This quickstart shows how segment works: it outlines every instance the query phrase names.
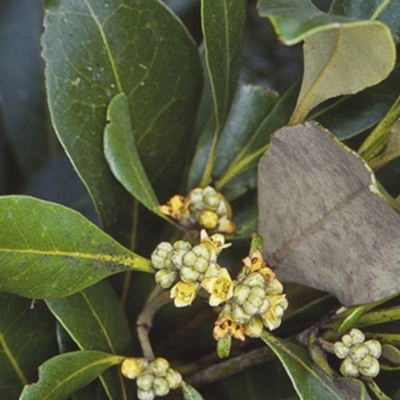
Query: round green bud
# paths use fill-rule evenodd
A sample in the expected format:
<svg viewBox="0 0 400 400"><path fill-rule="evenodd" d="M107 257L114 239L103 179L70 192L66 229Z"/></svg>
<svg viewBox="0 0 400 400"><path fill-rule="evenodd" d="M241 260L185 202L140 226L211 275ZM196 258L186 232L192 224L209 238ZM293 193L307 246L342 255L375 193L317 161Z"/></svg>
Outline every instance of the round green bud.
<svg viewBox="0 0 400 400"><path fill-rule="evenodd" d="M245 335L251 337L260 337L263 330L263 322L261 318L259 317L252 317L249 322L244 325Z"/></svg>
<svg viewBox="0 0 400 400"><path fill-rule="evenodd" d="M376 358L370 355L367 355L359 364L359 368L362 375L373 378L377 376L378 375L380 371L380 367L379 362Z"/></svg>
<svg viewBox="0 0 400 400"><path fill-rule="evenodd" d="M269 297L265 297L260 307L258 312L259 314L263 314L267 311L270 306L270 302L268 298Z"/></svg>
<svg viewBox="0 0 400 400"><path fill-rule="evenodd" d="M250 320L251 316L252 315L247 314L243 308L235 303L233 303L232 308L232 320L235 322L239 324L244 324L248 322Z"/></svg>
<svg viewBox="0 0 400 400"><path fill-rule="evenodd" d="M170 369L170 365L168 361L163 358L156 358L151 364L149 367L156 377L164 377Z"/></svg>
<svg viewBox="0 0 400 400"><path fill-rule="evenodd" d="M213 188L209 186L203 189L202 197L202 200L206 207L212 210L216 210L218 208L220 201L220 199L217 193L214 188Z"/></svg>
<svg viewBox="0 0 400 400"><path fill-rule="evenodd" d="M183 257L183 264L189 267L193 267L198 257L193 251L188 251Z"/></svg>
<svg viewBox="0 0 400 400"><path fill-rule="evenodd" d="M187 251L191 250L192 246L189 242L183 240L179 240L175 242L173 246L174 250L182 250Z"/></svg>
<svg viewBox="0 0 400 400"><path fill-rule="evenodd" d="M252 272L246 277L243 283L251 288L254 287L258 287L256 286L263 288L265 283L265 280L261 274L257 272Z"/></svg>
<svg viewBox="0 0 400 400"><path fill-rule="evenodd" d="M193 267L196 271L200 273L204 273L207 269L209 265L209 261L203 258L198 258L195 263Z"/></svg>
<svg viewBox="0 0 400 400"><path fill-rule="evenodd" d="M349 355L350 349L350 348L346 346L343 342L339 341L334 344L334 350L335 354L339 359L343 359L347 357Z"/></svg>
<svg viewBox="0 0 400 400"><path fill-rule="evenodd" d="M169 385L166 379L162 378L156 378L154 381L153 387L154 393L155 391L156 396L165 396L169 393L170 389Z"/></svg>
<svg viewBox="0 0 400 400"><path fill-rule="evenodd" d="M233 298L235 302L239 305L243 305L246 301L251 291L250 287L243 285L237 285L234 289L233 294Z"/></svg>
<svg viewBox="0 0 400 400"><path fill-rule="evenodd" d="M137 394L138 399L141 400L153 400L156 396L153 390L146 390L138 389Z"/></svg>
<svg viewBox="0 0 400 400"><path fill-rule="evenodd" d="M189 194L190 201L191 205L194 205L202 202L203 194L203 189L201 188L194 188Z"/></svg>
<svg viewBox="0 0 400 400"><path fill-rule="evenodd" d="M358 366L352 362L350 358L345 358L340 367L340 372L341 372L343 376L350 377L358 377L359 375L359 373Z"/></svg>
<svg viewBox="0 0 400 400"><path fill-rule="evenodd" d="M170 368L165 378L167 381L171 389L175 389L179 387L180 386L182 382L182 378L181 374L176 371Z"/></svg>
<svg viewBox="0 0 400 400"><path fill-rule="evenodd" d="M352 339L350 335L346 334L347 335L343 335L341 339L344 344L348 347L350 347L354 344L353 343Z"/></svg>
<svg viewBox="0 0 400 400"><path fill-rule="evenodd" d="M216 257L213 253L209 248L209 247L202 243L201 244L194 246L192 250L198 258L203 258L208 261L214 260L213 261L217 260L216 259Z"/></svg>
<svg viewBox="0 0 400 400"><path fill-rule="evenodd" d="M140 375L139 375L136 380L138 388L144 391L147 391L152 388L154 379L154 377L152 374L148 373L144 373Z"/></svg>
<svg viewBox="0 0 400 400"><path fill-rule="evenodd" d="M188 266L183 266L180 271L180 276L181 280L187 283L192 283L197 282L200 276L200 273L191 268L187 267Z"/></svg>
<svg viewBox="0 0 400 400"><path fill-rule="evenodd" d="M357 364L369 354L369 350L368 347L362 344L358 344L356 345L350 349L350 351L349 355L353 362Z"/></svg>
<svg viewBox="0 0 400 400"><path fill-rule="evenodd" d="M180 269L184 263L183 260L184 255L187 253L187 250L174 250L169 257L172 263L175 267L175 268Z"/></svg>
<svg viewBox="0 0 400 400"><path fill-rule="evenodd" d="M248 301L246 301L242 306L247 315L252 316L253 316L258 313L258 307L254 305Z"/></svg>
<svg viewBox="0 0 400 400"><path fill-rule="evenodd" d="M266 292L264 288L260 286L256 286L251 288L251 294L258 297L262 299L266 296Z"/></svg>
<svg viewBox="0 0 400 400"><path fill-rule="evenodd" d="M352 339L352 341L353 345L360 344L364 342L365 340L365 335L359 330L355 328L352 328L349 334Z"/></svg>
<svg viewBox="0 0 400 400"><path fill-rule="evenodd" d="M247 300L247 302L251 303L253 305L258 308L260 308L263 303L264 295L261 299L260 297L253 294L250 294L250 295Z"/></svg>
<svg viewBox="0 0 400 400"><path fill-rule="evenodd" d="M382 352L382 347L379 341L375 340L369 340L363 343L369 350L369 354L374 357L377 358L378 358L381 356Z"/></svg>
<svg viewBox="0 0 400 400"><path fill-rule="evenodd" d="M165 268L165 258L157 254L154 254L154 252L151 256L151 262L154 268L157 269L161 269Z"/></svg>
<svg viewBox="0 0 400 400"><path fill-rule="evenodd" d="M217 208L216 211L215 211L218 216L224 216L228 214L228 208L224 200L220 198L219 200L220 200Z"/></svg>
<svg viewBox="0 0 400 400"><path fill-rule="evenodd" d="M161 269L155 274L155 278L156 282L161 288L166 289L170 288L177 280L178 278L178 273L177 271L173 271L166 269Z"/></svg>

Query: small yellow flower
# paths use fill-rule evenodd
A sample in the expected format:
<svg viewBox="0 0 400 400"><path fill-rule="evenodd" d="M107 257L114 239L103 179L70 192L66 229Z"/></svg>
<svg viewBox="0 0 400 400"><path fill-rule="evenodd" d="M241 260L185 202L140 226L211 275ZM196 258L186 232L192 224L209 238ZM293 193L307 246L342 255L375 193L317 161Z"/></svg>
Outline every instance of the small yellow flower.
<svg viewBox="0 0 400 400"><path fill-rule="evenodd" d="M179 195L175 195L165 204L167 205L161 205L159 206L159 210L164 214L168 215L177 220L179 220L183 212L187 206L187 204L186 200L183 196Z"/></svg>
<svg viewBox="0 0 400 400"><path fill-rule="evenodd" d="M263 323L267 326L269 330L273 330L279 327L281 323L284 312L288 306L288 302L285 295L273 295L268 297L270 302L270 306L266 312L262 315Z"/></svg>
<svg viewBox="0 0 400 400"><path fill-rule="evenodd" d="M233 285L231 277L227 269L222 267L218 272L218 276L206 278L201 282L201 285L207 292L211 294L209 301L210 306L214 307L232 298L233 294Z"/></svg>
<svg viewBox="0 0 400 400"><path fill-rule="evenodd" d="M218 224L217 229L219 232L223 232L227 234L232 234L236 231L236 227L234 223L230 220L229 220L227 216L223 216L218 220Z"/></svg>
<svg viewBox="0 0 400 400"><path fill-rule="evenodd" d="M170 290L170 298L174 299L174 303L176 307L184 307L192 304L197 294L199 287L198 283L188 283L180 281Z"/></svg>
<svg viewBox="0 0 400 400"><path fill-rule="evenodd" d="M231 319L227 317L217 319L213 332L213 336L215 340L220 340L227 337L233 337L240 340L244 341L245 339L244 329L242 325L236 323Z"/></svg>
<svg viewBox="0 0 400 400"><path fill-rule="evenodd" d="M242 260L245 266L249 268L252 272L257 272L261 274L264 278L267 281L275 279L275 274L272 270L272 269L268 267L266 263L263 259L262 253L257 249L249 256Z"/></svg>
<svg viewBox="0 0 400 400"><path fill-rule="evenodd" d="M223 249L231 246L231 243L225 244L225 238L222 234L218 233L215 234L210 237L205 229L203 229L200 233L200 242L206 245L213 251L218 255Z"/></svg>

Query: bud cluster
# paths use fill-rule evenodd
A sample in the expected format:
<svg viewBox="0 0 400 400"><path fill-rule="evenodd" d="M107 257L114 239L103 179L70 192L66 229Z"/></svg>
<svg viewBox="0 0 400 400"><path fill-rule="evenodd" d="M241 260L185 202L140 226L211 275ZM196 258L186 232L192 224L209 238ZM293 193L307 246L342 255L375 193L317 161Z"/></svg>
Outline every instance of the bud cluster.
<svg viewBox="0 0 400 400"><path fill-rule="evenodd" d="M214 333L214 339L219 340L228 336L232 336L238 339L244 340L245 336L256 337L260 336L264 327L273 330L280 326L283 315L288 305L288 301L283 293L283 287L272 270L266 265L259 250L255 250L251 255L243 260L244 266L239 275L236 281L233 282L233 293L232 297L224 306L215 324Z"/></svg>
<svg viewBox="0 0 400 400"><path fill-rule="evenodd" d="M204 228L210 231L231 234L236 230L235 226L231 220L231 210L229 204L222 194L218 192L210 185L205 188L195 188L185 197L178 195L173 196L165 205L159 206L160 211L178 221L179 225L189 228L200 229Z"/></svg>
<svg viewBox="0 0 400 400"><path fill-rule="evenodd" d="M147 359L143 358L126 358L121 365L121 373L126 377L130 379L136 379L137 387L138 387L137 396L139 400L152 400L158 396L166 396L170 390L178 388L182 382L182 376L176 371L171 368L167 360L161 358L157 358L149 363Z"/></svg>
<svg viewBox="0 0 400 400"><path fill-rule="evenodd" d="M230 285L232 284L228 271L217 264L217 257L221 250L226 247L223 234L214 234L210 238L204 229L201 233L201 240L200 244L193 246L188 242L181 240L176 242L172 245L166 242L160 243L151 255L151 260L154 268L158 270L154 276L158 285L165 289L171 288L170 294L174 301L176 307L184 307L192 303L201 287L218 287L215 293L211 293L210 304L217 305L226 300L228 296L233 296L229 286L225 291L226 279Z"/></svg>
<svg viewBox="0 0 400 400"><path fill-rule="evenodd" d="M381 345L377 340L371 340L365 341L365 336L359 329L353 329L347 334L341 337L341 341L336 342L334 345L334 351L336 356L340 359L344 359L340 367L340 371L343 376L352 377L364 376L373 378L377 376L380 370L380 367L378 359L381 355L382 352Z"/></svg>

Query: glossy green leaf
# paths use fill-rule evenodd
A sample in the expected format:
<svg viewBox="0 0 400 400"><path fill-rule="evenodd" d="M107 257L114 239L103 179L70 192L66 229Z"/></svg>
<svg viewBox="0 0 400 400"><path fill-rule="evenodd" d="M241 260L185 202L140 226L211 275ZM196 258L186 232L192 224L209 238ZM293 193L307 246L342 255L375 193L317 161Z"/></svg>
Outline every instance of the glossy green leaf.
<svg viewBox="0 0 400 400"><path fill-rule="evenodd" d="M261 337L263 341L267 344L280 360L290 378L295 389L300 399L305 400L318 400L322 399L327 400L335 399L352 400L370 399L362 382L357 380L343 379L334 379L326 374L317 366L313 362L305 349L286 340L279 339L268 333L264 332Z"/></svg>
<svg viewBox="0 0 400 400"><path fill-rule="evenodd" d="M71 394L88 384L109 368L124 361L124 357L97 351L79 351L75 352L67 353L55 357L45 362L39 369L39 382L26 386L20 396L20 400L61 400L68 399Z"/></svg>
<svg viewBox="0 0 400 400"><path fill-rule="evenodd" d="M129 270L153 271L150 261L135 254L124 248L77 212L59 205L24 196L5 196L0 199L0 261L0 290L34 298L61 297L75 293L97 282L106 277L119 272Z"/></svg>
<svg viewBox="0 0 400 400"><path fill-rule="evenodd" d="M386 80L375 86L366 89L356 94L337 98L324 103L311 112L307 119L316 120L342 140L350 138L370 128L378 123L384 117L398 97L400 93L400 67L399 63Z"/></svg>
<svg viewBox="0 0 400 400"><path fill-rule="evenodd" d="M1 108L6 133L14 154L25 177L28 178L58 152L57 140L49 123L44 84L43 61L40 56L40 36L42 32L43 6L43 0L1 0L0 5L0 86Z"/></svg>
<svg viewBox="0 0 400 400"><path fill-rule="evenodd" d="M230 111L227 118L225 126L221 134L216 152L216 158L212 173L213 179L217 181L216 185L218 189L222 189L240 170L237 170L237 165L255 146L258 150L268 142L268 135L261 135L258 129L277 101L277 94L271 91L267 91L258 86L240 84L237 88ZM214 132L214 120L210 120L199 140L189 177L189 187L193 187L197 185L206 166L211 149Z"/></svg>
<svg viewBox="0 0 400 400"><path fill-rule="evenodd" d="M310 0L286 0L278 2L271 0L259 0L258 4L260 15L269 17L275 29L283 42L290 45L304 40L304 73L302 85L296 107L290 122L294 124L303 121L311 109L326 100L340 95L356 93L367 87L373 86L386 78L394 67L396 56L396 49L390 29L384 24L378 21L356 20L342 16L324 13L317 9ZM375 8L379 7L375 2Z"/></svg>
<svg viewBox="0 0 400 400"><path fill-rule="evenodd" d="M211 85L214 107L214 118L212 144L201 183L202 186L207 185L212 173L219 138L230 108L236 90L240 69L245 17L246 11L246 2L243 0L202 0L201 7L202 28L204 40L205 58Z"/></svg>
<svg viewBox="0 0 400 400"><path fill-rule="evenodd" d="M128 355L132 353L132 347L128 322L120 301L113 290L105 280L91 287L74 295L56 299L47 299L46 302L50 310L79 347L82 350L98 350L113 354L121 354ZM110 399L121 400L131 398L133 394L127 393L126 382L117 369L110 369L100 378Z"/></svg>
<svg viewBox="0 0 400 400"><path fill-rule="evenodd" d="M112 0L46 0L45 33L43 39L43 55L47 64L45 71L51 114L57 133L74 165L93 198L107 232L129 244L132 228L133 198L112 175L103 153L103 134L106 123L106 111L108 104L115 95L122 92L128 96L135 142L145 169L158 194L167 191L169 196L178 185L185 153L186 136L194 122L201 81L201 67L197 47L182 24L160 1Z"/></svg>
<svg viewBox="0 0 400 400"><path fill-rule="evenodd" d="M260 162L258 191L259 197L259 232L265 242L264 256L268 264L275 268L280 279L303 284L333 294L346 306L375 302L398 292L397 277L399 273L397 261L399 257L397 242L400 238L400 217L394 208L395 202L388 196L384 196L371 170L365 162L352 151L343 145L332 135L315 123L310 123L283 128L274 135L269 149Z"/></svg>
<svg viewBox="0 0 400 400"><path fill-rule="evenodd" d="M135 143L134 133L130 115L128 98L124 93L120 93L113 98L109 104L107 111L107 123L104 134L104 152L109 165L114 175L123 186L137 199L150 210L156 212L158 201L144 169L138 152Z"/></svg>
<svg viewBox="0 0 400 400"><path fill-rule="evenodd" d="M197 390L190 385L185 382L183 382L181 386L184 399L185 400L204 400L203 398Z"/></svg>
<svg viewBox="0 0 400 400"><path fill-rule="evenodd" d="M43 303L38 301L33 304L30 300L6 293L0 293L0 387L0 399L17 399L22 389L24 384L37 379L37 369L40 364L57 353L57 345L55 335L55 325L54 320Z"/></svg>
<svg viewBox="0 0 400 400"><path fill-rule="evenodd" d="M389 26L396 43L399 43L400 39L400 21L398 17L398 12L400 5L400 0L384 0L377 2L374 0L333 0L329 13L342 15L359 19L367 19L380 21Z"/></svg>

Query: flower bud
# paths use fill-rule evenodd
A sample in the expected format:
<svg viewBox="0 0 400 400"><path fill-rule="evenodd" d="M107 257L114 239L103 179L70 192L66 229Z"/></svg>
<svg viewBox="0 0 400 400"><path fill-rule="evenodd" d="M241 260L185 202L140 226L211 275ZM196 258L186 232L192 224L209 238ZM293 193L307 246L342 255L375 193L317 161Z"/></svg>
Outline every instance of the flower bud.
<svg viewBox="0 0 400 400"><path fill-rule="evenodd" d="M169 385L166 379L162 378L156 378L154 381L153 386L153 390L157 397L158 396L165 396L169 393L170 389Z"/></svg>
<svg viewBox="0 0 400 400"><path fill-rule="evenodd" d="M153 390L146 390L138 389L137 394L138 399L141 400L153 400L156 396Z"/></svg>
<svg viewBox="0 0 400 400"><path fill-rule="evenodd" d="M190 243L184 240L177 240L173 245L173 249L176 250L182 250L187 251L191 250L192 246Z"/></svg>
<svg viewBox="0 0 400 400"><path fill-rule="evenodd" d="M334 350L335 354L339 359L343 359L347 357L349 355L350 349L350 348L346 346L343 342L339 341L334 344Z"/></svg>
<svg viewBox="0 0 400 400"><path fill-rule="evenodd" d="M249 322L244 325L245 336L246 335L250 337L260 337L263 330L263 322L261 318L259 317L252 317Z"/></svg>
<svg viewBox="0 0 400 400"><path fill-rule="evenodd" d="M166 261L173 250L173 248L171 244L167 242L161 242L156 248L153 252L151 256L151 262L155 269L161 269L166 267Z"/></svg>
<svg viewBox="0 0 400 400"><path fill-rule="evenodd" d="M243 285L238 285L234 288L233 297L234 301L239 305L243 305L247 299L250 294L251 290L251 288L247 286Z"/></svg>
<svg viewBox="0 0 400 400"><path fill-rule="evenodd" d="M261 274L260 274L256 272L252 272L254 273L250 273L245 279L243 283L245 285L250 286L248 287L253 287L257 286L263 288L265 283L264 279Z"/></svg>
<svg viewBox="0 0 400 400"><path fill-rule="evenodd" d="M351 347L353 345L353 341L350 335L348 334L344 335L343 335L341 339L344 344L348 347Z"/></svg>
<svg viewBox="0 0 400 400"><path fill-rule="evenodd" d="M170 368L165 377L171 389L175 389L179 387L180 386L182 382L182 378L181 374L174 370Z"/></svg>
<svg viewBox="0 0 400 400"><path fill-rule="evenodd" d="M151 373L143 373L137 377L136 381L138 388L144 391L147 391L151 389L153 385L154 377Z"/></svg>
<svg viewBox="0 0 400 400"><path fill-rule="evenodd" d="M188 283L188 284L197 282L201 274L195 270L186 266L183 266L180 271L180 277L182 281Z"/></svg>
<svg viewBox="0 0 400 400"><path fill-rule="evenodd" d="M156 377L163 377L166 375L170 368L170 364L169 363L166 359L162 358L159 357L154 360L149 367L149 369L153 372Z"/></svg>
<svg viewBox="0 0 400 400"><path fill-rule="evenodd" d="M363 343L365 340L365 335L359 330L354 328L352 328L349 334L352 340L352 344L354 345Z"/></svg>
<svg viewBox="0 0 400 400"><path fill-rule="evenodd" d="M220 198L214 188L210 186L207 187L203 189L202 198L203 203L210 208L210 209L215 210L217 209L220 203Z"/></svg>
<svg viewBox="0 0 400 400"><path fill-rule="evenodd" d="M362 344L357 344L351 348L349 355L353 362L357 364L359 364L361 360L365 358L369 353L369 351L368 347Z"/></svg>
<svg viewBox="0 0 400 400"><path fill-rule="evenodd" d="M243 308L235 303L233 303L232 306L232 317L233 321L239 324L244 324L248 322L250 320L251 316L252 315L247 314Z"/></svg>
<svg viewBox="0 0 400 400"><path fill-rule="evenodd" d="M362 375L373 378L377 376L379 374L380 368L379 361L374 357L370 355L367 355L364 359L360 361L359 365L359 369Z"/></svg>
<svg viewBox="0 0 400 400"><path fill-rule="evenodd" d="M341 372L343 376L350 377L358 377L360 373L359 374L358 366L354 363L352 362L350 358L345 358L340 367L340 372Z"/></svg>
<svg viewBox="0 0 400 400"><path fill-rule="evenodd" d="M379 341L375 340L369 340L363 343L369 350L369 354L374 357L377 358L378 358L381 356L382 352L382 347Z"/></svg>
<svg viewBox="0 0 400 400"><path fill-rule="evenodd" d="M176 271L172 271L168 269L161 269L155 274L155 278L156 282L161 288L165 289L169 288L177 281L178 277L178 272Z"/></svg>
<svg viewBox="0 0 400 400"><path fill-rule="evenodd" d="M134 379L138 377L146 368L148 366L148 362L147 359L143 358L127 358L122 362L121 367L121 371L122 375L129 379Z"/></svg>
<svg viewBox="0 0 400 400"><path fill-rule="evenodd" d="M199 217L197 222L203 227L207 229L213 229L217 226L218 222L218 215L213 211L207 210L203 210L205 211L202 211Z"/></svg>

